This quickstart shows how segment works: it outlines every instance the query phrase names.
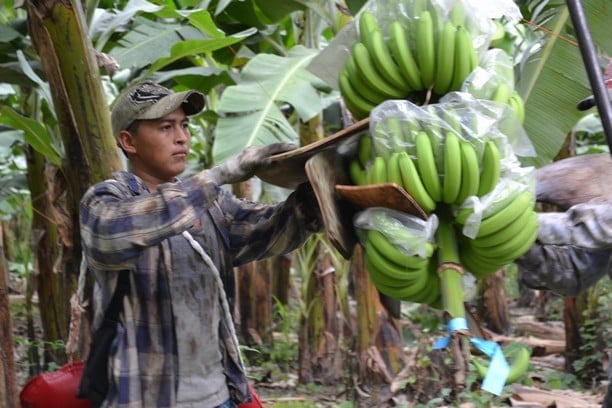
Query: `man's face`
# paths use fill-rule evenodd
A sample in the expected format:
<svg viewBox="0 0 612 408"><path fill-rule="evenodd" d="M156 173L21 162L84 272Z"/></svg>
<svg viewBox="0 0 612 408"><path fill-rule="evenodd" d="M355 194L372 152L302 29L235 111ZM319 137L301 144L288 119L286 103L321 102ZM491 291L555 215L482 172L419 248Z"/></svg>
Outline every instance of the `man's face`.
<svg viewBox="0 0 612 408"><path fill-rule="evenodd" d="M124 136L122 146L130 160L132 171L146 182L149 186L171 181L185 170L186 162L190 146L190 134L188 128L188 120L181 107L173 112L159 119L153 120L141 120L135 132Z"/></svg>

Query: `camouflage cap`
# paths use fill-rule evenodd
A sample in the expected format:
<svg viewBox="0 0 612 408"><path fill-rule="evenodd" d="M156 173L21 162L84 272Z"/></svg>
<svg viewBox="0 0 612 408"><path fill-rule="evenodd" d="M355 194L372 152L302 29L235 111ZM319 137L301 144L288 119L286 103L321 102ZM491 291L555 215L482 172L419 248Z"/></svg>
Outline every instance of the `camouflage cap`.
<svg viewBox="0 0 612 408"><path fill-rule="evenodd" d="M192 115L201 111L205 105L204 95L198 91L192 90L180 92L174 92L158 84L151 82L143 82L130 87L119 96L112 105L111 118L113 134L117 137L120 132L128 128L135 120L150 119L158 119L182 107L186 115Z"/></svg>

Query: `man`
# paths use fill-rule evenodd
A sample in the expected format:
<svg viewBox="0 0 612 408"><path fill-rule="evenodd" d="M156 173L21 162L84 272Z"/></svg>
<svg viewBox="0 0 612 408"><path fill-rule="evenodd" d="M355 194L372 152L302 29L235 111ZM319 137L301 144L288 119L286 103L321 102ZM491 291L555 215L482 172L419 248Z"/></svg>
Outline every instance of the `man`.
<svg viewBox="0 0 612 408"><path fill-rule="evenodd" d="M82 242L87 266L95 277L94 312L94 328L99 326L121 274L129 274L130 291L123 303L117 333L109 356L110 384L104 407L233 407L249 398L248 385L226 299L233 296L233 267L269 256L284 254L297 248L313 233L321 229L320 213L310 185L302 183L284 202L273 205L262 205L239 199L218 186L246 180L272 155L288 150L291 145L275 144L259 148L252 147L221 165L182 180L176 179L185 169L190 143L187 117L202 111L205 97L197 91L175 93L155 83L145 82L131 87L114 102L111 115L113 131L119 146L128 158L129 171L115 173L112 178L90 188L81 200L80 217Z"/></svg>
<svg viewBox="0 0 612 408"><path fill-rule="evenodd" d="M607 275L612 278L612 202L609 187L612 175L612 161L608 153L578 156L551 163L536 171L536 191L538 201L553 204L560 208L562 212L546 212L538 213L538 238L528 252L516 261L519 271L519 279L527 286L535 289L550 290L562 296L577 296ZM602 407L612 407L612 359L608 366L608 388Z"/></svg>

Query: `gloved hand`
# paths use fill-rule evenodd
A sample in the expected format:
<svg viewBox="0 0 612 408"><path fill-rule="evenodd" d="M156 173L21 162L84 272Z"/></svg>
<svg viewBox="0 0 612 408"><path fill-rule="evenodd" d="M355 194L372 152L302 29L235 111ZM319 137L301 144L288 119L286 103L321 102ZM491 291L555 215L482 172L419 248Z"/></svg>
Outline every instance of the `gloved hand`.
<svg viewBox="0 0 612 408"><path fill-rule="evenodd" d="M538 213L539 230L537 241L528 252L516 261L519 271L519 278L526 286L536 289L548 289L565 296L575 296L594 284L606 274L612 276L612 203L591 201L587 203L575 205L563 213Z"/></svg>
<svg viewBox="0 0 612 408"><path fill-rule="evenodd" d="M263 146L250 146L237 155L230 158L225 162L208 170L208 176L218 185L238 183L250 179L257 171L270 163L270 157L274 155L282 153L295 149L298 146L288 143L276 143Z"/></svg>
<svg viewBox="0 0 612 408"><path fill-rule="evenodd" d="M576 296L593 285L607 273L610 274L610 266L612 262L612 249L588 249L567 245L568 246L549 245L536 243L523 257L516 261L519 268L520 281L528 287L535 289L549 290L563 296Z"/></svg>

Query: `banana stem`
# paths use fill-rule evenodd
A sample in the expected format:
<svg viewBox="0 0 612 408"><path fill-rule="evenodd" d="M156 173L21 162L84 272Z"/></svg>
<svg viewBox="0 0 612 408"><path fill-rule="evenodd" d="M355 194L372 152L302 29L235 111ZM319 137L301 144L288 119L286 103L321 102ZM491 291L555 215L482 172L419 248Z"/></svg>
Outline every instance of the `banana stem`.
<svg viewBox="0 0 612 408"><path fill-rule="evenodd" d="M449 321L456 319L465 319L464 294L462 283L463 269L459 262L458 247L452 222L453 218L449 210L438 211L439 225L436 234L439 256L439 269L442 301L444 309L449 314ZM469 349L469 340L467 334L461 330L450 333L450 339L449 350L455 363L454 378L454 391L458 394L465 388L470 356Z"/></svg>
<svg viewBox="0 0 612 408"><path fill-rule="evenodd" d="M454 230L451 222L451 218L447 217L442 213L440 216L440 221L436 235L437 242L439 250L439 270L441 285L441 292L444 309L450 314L451 318L465 318L464 299L464 292L461 284L462 276L462 268L459 262L459 255Z"/></svg>

